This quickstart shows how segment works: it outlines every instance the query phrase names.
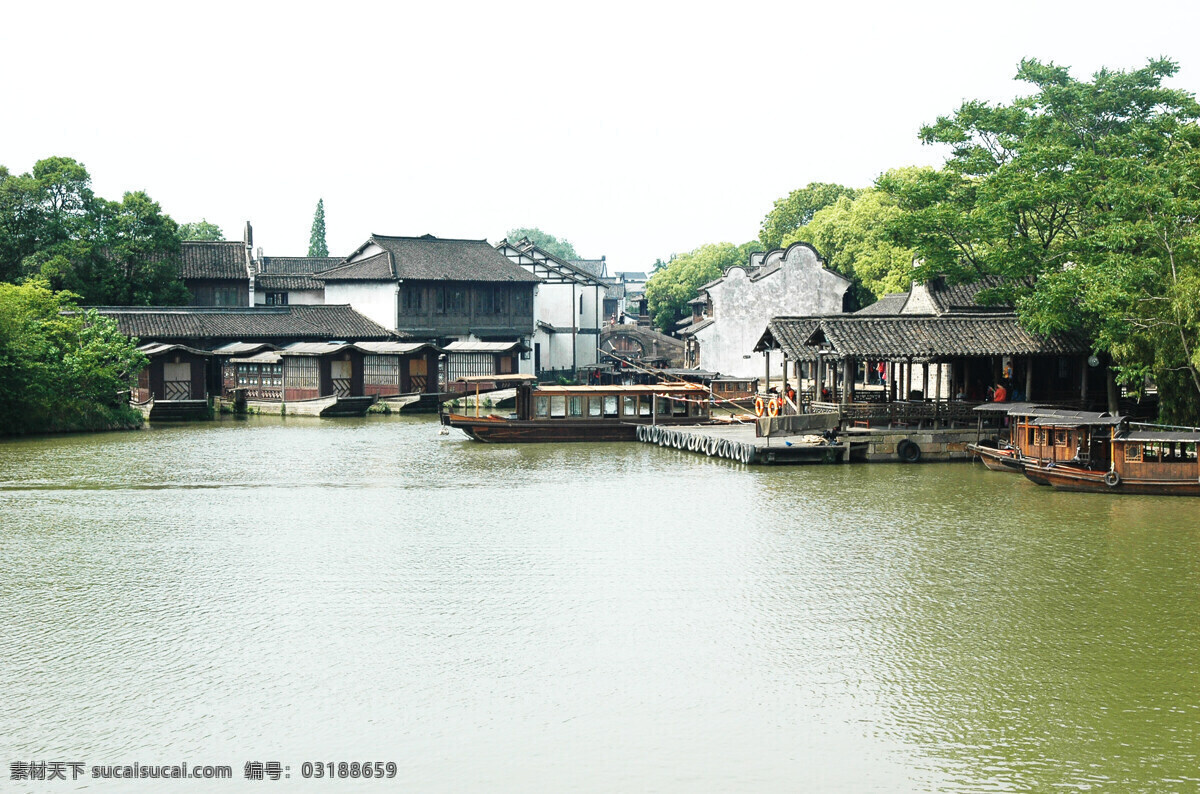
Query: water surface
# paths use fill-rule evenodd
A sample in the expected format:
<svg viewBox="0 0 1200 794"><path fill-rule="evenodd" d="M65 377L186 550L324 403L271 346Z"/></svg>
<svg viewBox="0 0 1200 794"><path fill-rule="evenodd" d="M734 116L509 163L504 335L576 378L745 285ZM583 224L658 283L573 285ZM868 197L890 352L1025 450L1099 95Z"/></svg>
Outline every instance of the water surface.
<svg viewBox="0 0 1200 794"><path fill-rule="evenodd" d="M251 418L137 432L0 441L0 761L51 760L232 765L235 782L175 784L191 790L238 789L248 759L290 764L295 789L303 760L396 761L403 786L412 791L1000 791L1038 789L1189 790L1200 785L1200 500L1058 493L974 464L754 468L639 444L488 446L439 433L428 419L315 420ZM154 782L79 781L96 790L153 790ZM379 781L346 781L338 790L384 790Z"/></svg>

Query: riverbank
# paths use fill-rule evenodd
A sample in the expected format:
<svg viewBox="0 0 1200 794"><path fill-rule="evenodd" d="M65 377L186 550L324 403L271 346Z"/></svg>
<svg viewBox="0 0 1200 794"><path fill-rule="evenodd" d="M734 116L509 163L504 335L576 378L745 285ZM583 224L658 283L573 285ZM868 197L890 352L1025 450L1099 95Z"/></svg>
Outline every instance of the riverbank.
<svg viewBox="0 0 1200 794"><path fill-rule="evenodd" d="M0 434L0 438L17 438L26 436L77 433L101 433L136 430L144 426L144 418L141 412L129 407L90 406L72 411L61 411L51 417L24 426L9 424L9 432Z"/></svg>

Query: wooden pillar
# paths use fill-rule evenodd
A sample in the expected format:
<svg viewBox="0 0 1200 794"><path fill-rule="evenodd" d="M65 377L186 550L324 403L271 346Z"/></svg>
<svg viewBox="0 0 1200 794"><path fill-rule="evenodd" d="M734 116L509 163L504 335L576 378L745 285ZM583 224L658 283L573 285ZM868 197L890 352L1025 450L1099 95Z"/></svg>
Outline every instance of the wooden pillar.
<svg viewBox="0 0 1200 794"><path fill-rule="evenodd" d="M896 378L898 369L894 361L887 362L888 381L887 383L888 393L887 397L889 402L895 402L896 398L897 390Z"/></svg>
<svg viewBox="0 0 1200 794"><path fill-rule="evenodd" d="M1032 384L1033 386L1033 371L1034 357L1028 356L1026 363L1027 367L1026 372L1025 397L1025 401L1029 402L1033 402Z"/></svg>
<svg viewBox="0 0 1200 794"><path fill-rule="evenodd" d="M1088 356L1081 357L1081 372L1080 395L1081 401L1085 408L1088 398Z"/></svg>
<svg viewBox="0 0 1200 794"><path fill-rule="evenodd" d="M760 391L764 393L769 392L770 382L770 358L769 349L764 350L765 372L765 381Z"/></svg>
<svg viewBox="0 0 1200 794"><path fill-rule="evenodd" d="M789 382L788 375L788 359L786 351L785 349L782 353L783 357L782 369L783 375L783 381L781 394L786 396Z"/></svg>
<svg viewBox="0 0 1200 794"><path fill-rule="evenodd" d="M922 400L929 400L929 367L927 361L922 364L922 388L921 392L922 396Z"/></svg>
<svg viewBox="0 0 1200 794"><path fill-rule="evenodd" d="M843 387L840 396L840 401L842 405L846 405L853 400L853 375L852 368L854 360L850 357L843 358Z"/></svg>
<svg viewBox="0 0 1200 794"><path fill-rule="evenodd" d="M1106 372L1107 410L1114 415L1119 411L1119 405L1118 392L1111 367L1107 367Z"/></svg>
<svg viewBox="0 0 1200 794"><path fill-rule="evenodd" d="M913 364L912 359L910 356L906 361L905 388L902 397L905 401L910 400L912 390L912 370Z"/></svg>

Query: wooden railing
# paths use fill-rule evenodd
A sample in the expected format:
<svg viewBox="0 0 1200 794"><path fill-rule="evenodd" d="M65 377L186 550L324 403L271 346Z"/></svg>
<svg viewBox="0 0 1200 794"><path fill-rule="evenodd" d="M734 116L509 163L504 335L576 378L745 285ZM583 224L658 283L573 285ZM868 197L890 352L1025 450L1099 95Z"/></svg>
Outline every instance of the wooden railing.
<svg viewBox="0 0 1200 794"><path fill-rule="evenodd" d="M979 415L973 409L980 403L963 401L923 402L856 402L843 405L831 402L810 402L810 411L835 411L839 413L844 425L866 427L894 427L901 426L912 427L962 425L973 426L977 421Z"/></svg>

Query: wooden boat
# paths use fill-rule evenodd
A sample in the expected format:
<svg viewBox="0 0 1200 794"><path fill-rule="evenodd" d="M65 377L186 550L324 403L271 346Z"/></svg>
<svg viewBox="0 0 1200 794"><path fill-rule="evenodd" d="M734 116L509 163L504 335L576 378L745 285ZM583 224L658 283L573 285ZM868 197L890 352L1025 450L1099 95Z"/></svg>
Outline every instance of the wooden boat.
<svg viewBox="0 0 1200 794"><path fill-rule="evenodd" d="M1009 424L1007 438L1002 437L994 441L983 440L967 445L967 449L978 456L990 470L1023 473L1037 484L1050 485L1040 472L1049 465L1068 464L1085 469L1106 470L1109 465L1111 438L1125 425L1125 417L1104 412L1094 412L1050 405L1029 403L989 403L975 408L982 415L987 413L1002 414Z"/></svg>
<svg viewBox="0 0 1200 794"><path fill-rule="evenodd" d="M988 470L1015 473L1021 473L1024 469L1024 465L1016 449L1006 445L1002 446L994 442L990 444L985 441L967 444L966 449L978 457Z"/></svg>
<svg viewBox="0 0 1200 794"><path fill-rule="evenodd" d="M1200 429L1177 430L1141 429L1153 426L1139 425L1133 429L1115 436L1111 440L1111 466L1106 470L1071 464L1049 464L1026 467L1026 476L1035 481L1041 479L1056 489L1072 491L1159 495L1200 496L1200 463L1197 459L1197 448L1200 443Z"/></svg>
<svg viewBox="0 0 1200 794"><path fill-rule="evenodd" d="M471 438L479 441L499 443L610 441L635 441L638 425L665 425L698 424L709 420L709 391L702 386L688 383L649 385L569 386L517 386L516 413L509 416L471 416L453 413L442 415L442 424L461 429Z"/></svg>

